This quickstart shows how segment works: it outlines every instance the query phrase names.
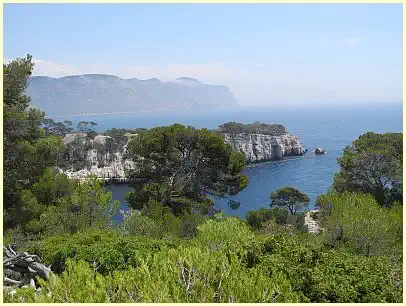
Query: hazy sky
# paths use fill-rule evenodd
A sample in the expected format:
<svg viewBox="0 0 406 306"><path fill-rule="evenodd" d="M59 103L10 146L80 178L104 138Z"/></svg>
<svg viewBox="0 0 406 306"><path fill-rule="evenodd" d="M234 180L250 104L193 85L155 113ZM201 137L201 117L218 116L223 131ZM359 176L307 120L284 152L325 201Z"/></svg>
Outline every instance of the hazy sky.
<svg viewBox="0 0 406 306"><path fill-rule="evenodd" d="M402 101L402 4L302 4L242 4L238 5L184 4L41 4L4 4L4 58L7 60L30 53L35 59L34 75L44 75L56 77L73 74L96 73L112 74L125 78L158 78L165 81L183 76L194 77L205 83L227 85L241 104L249 105L262 104L312 104L356 103L375 102L386 103Z"/></svg>

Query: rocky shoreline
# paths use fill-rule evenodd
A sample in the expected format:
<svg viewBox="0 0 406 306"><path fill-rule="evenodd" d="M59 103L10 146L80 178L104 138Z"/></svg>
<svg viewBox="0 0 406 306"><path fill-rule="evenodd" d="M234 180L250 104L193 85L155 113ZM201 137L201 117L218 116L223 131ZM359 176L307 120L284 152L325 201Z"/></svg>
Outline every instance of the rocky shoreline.
<svg viewBox="0 0 406 306"><path fill-rule="evenodd" d="M126 158L127 145L130 137L127 137L126 141L117 143L116 139L112 137L104 135L97 135L91 140L86 133L74 133L65 135L63 142L66 148L64 159L64 166L59 167L59 171L65 173L68 177L76 179L84 179L89 175L95 175L99 178L111 183L124 183L128 182L126 175L127 172L135 168L135 163ZM237 133L223 132L219 133L223 138L226 144L230 144L233 150L241 152L245 155L247 164L280 160L293 156L303 156L307 151L298 137L290 134L285 129L278 135L273 135L257 133ZM132 134L133 138L138 134ZM268 125L270 128L274 125Z"/></svg>

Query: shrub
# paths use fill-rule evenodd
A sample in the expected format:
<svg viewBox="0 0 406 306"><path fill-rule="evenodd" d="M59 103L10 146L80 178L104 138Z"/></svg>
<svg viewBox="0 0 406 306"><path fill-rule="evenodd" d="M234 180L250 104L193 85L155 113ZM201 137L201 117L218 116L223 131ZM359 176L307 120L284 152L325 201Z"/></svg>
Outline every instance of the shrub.
<svg viewBox="0 0 406 306"><path fill-rule="evenodd" d="M362 135L349 146L344 149L344 153L338 160L340 167L340 172L335 175L333 187L336 191L341 192L362 192L372 194L376 200L380 205L390 207L394 201L398 201L402 202L403 196L402 172L403 156L403 133L392 133L378 134L369 132Z"/></svg>
<svg viewBox="0 0 406 306"><path fill-rule="evenodd" d="M346 192L342 194L330 194L319 197L320 215L322 226L327 230L330 239L329 243L334 247L343 246L348 247L360 254L371 255L379 255L402 254L402 206L396 206L389 208L381 207L376 201L372 195Z"/></svg>
<svg viewBox="0 0 406 306"><path fill-rule="evenodd" d="M41 281L42 289L39 295L35 295L33 290L25 290L18 289L14 297L7 296L6 302L20 302L23 296L25 301L36 302L295 302L299 301L297 294L293 292L287 279L281 274L276 274L270 278L257 269L247 269L241 266L236 256L229 257L220 252L213 253L192 247L166 252L159 252L135 268L130 268L125 271L117 271L111 275L103 276L95 271L88 263L82 261L76 262L68 260L66 271L60 276L55 276L48 282Z"/></svg>
<svg viewBox="0 0 406 306"><path fill-rule="evenodd" d="M305 238L313 235L310 234L302 234L298 236L277 235L270 237L265 244L265 251L259 265L269 276L278 273L282 273L290 280L292 287L301 297L302 302L392 302L400 302L402 298L401 285L399 281L391 277L392 268L386 257L369 257L326 249L321 243L319 238L315 236L311 239Z"/></svg>
<svg viewBox="0 0 406 306"><path fill-rule="evenodd" d="M155 237L161 237L162 233L162 230L159 225L151 218L147 216L142 215L140 211L135 210L131 210L128 214L124 215L124 219L120 227L124 234L144 236Z"/></svg>
<svg viewBox="0 0 406 306"><path fill-rule="evenodd" d="M66 260L69 258L77 260L83 260L97 267L97 271L104 274L112 273L113 271L125 269L129 266L136 266L136 257L139 256L142 258L154 253L164 248L177 246L176 240L155 239L147 237L133 236L123 236L117 231L88 230L71 235L69 234L48 238L42 241L32 243L28 248L29 252L36 254L43 258L46 264L52 264L52 270L58 273L64 272Z"/></svg>
<svg viewBox="0 0 406 306"><path fill-rule="evenodd" d="M42 291L37 295L31 290L18 289L14 296L5 293L7 302L27 301L32 302L400 302L402 298L402 273L386 257L357 255L345 249L337 251L324 245L325 236L297 233L293 235L286 230L266 236L251 231L247 224L236 218L217 215L214 219L208 220L198 226L198 236L189 240L165 239L125 236L116 231L91 231L45 239L42 243L31 247L30 251L42 255L48 264L51 260L60 273L47 282L41 281Z"/></svg>
<svg viewBox="0 0 406 306"><path fill-rule="evenodd" d="M246 218L248 223L252 228L257 229L261 228L263 223L267 221L272 219L276 221L278 224L283 225L287 223L288 211L287 209L279 208L262 208L256 211L249 211Z"/></svg>
<svg viewBox="0 0 406 306"><path fill-rule="evenodd" d="M250 124L243 125L242 123L232 122L221 124L217 130L217 131L221 133L228 133L237 134L242 133L261 134L277 136L287 133L287 130L283 125L279 124L268 124L257 122Z"/></svg>
<svg viewBox="0 0 406 306"><path fill-rule="evenodd" d="M220 220L210 219L198 226L198 234L196 238L198 243L212 250L220 250L218 249L232 250L241 249L255 239L255 235L246 224L246 223L239 219L234 217L228 217Z"/></svg>

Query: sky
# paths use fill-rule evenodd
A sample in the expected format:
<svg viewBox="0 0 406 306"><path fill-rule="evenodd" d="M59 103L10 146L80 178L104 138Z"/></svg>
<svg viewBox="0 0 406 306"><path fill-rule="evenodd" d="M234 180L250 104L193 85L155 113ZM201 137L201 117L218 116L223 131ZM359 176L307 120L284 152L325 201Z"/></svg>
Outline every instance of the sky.
<svg viewBox="0 0 406 306"><path fill-rule="evenodd" d="M124 78L157 78L163 81L168 81L185 76L199 79L202 83L227 85L241 105L282 105L388 103L402 102L402 4L4 4L4 61L31 54L35 63L33 75L44 75L54 77L91 73L111 74Z"/></svg>

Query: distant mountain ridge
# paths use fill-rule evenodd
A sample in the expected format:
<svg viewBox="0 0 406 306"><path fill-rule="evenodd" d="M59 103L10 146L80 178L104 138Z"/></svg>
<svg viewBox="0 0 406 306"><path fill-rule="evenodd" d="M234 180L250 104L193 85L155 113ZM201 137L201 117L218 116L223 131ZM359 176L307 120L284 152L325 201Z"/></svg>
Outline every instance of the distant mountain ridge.
<svg viewBox="0 0 406 306"><path fill-rule="evenodd" d="M144 80L134 78L124 79L113 75L97 74L87 74L55 78L44 76L35 76L30 78L26 93L31 97L33 106L42 109L50 116L63 115L69 115L147 111L199 110L211 108L228 108L237 107L238 103L227 86L203 84L197 79L186 77L180 77L173 81L163 82L155 78Z"/></svg>

